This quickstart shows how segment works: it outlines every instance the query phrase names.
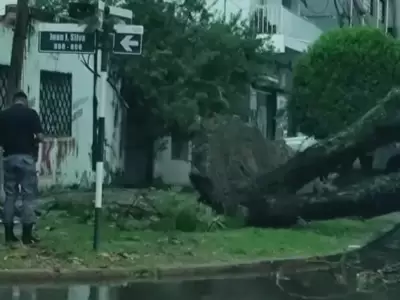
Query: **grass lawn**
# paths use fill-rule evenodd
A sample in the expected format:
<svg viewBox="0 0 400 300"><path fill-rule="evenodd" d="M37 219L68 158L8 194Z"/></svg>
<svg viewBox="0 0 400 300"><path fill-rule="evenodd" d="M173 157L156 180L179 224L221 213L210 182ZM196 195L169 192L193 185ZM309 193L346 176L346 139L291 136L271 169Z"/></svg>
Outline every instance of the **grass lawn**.
<svg viewBox="0 0 400 300"><path fill-rule="evenodd" d="M348 246L361 243L387 226L397 223L400 219L400 214L393 214L365 221L349 220L339 220L311 223L308 227L287 229L256 229L252 228L219 230L212 232L198 232L186 233L175 231L164 232L147 230L121 231L110 223L104 223L101 229L101 249L97 255L92 250L92 237L93 229L92 225L79 223L75 218L49 216L41 221L39 231L42 243L34 248L27 248L21 245L12 248L0 245L0 269L23 268L40 268L53 269L62 268L73 269L93 267L150 267L162 265L175 265L193 263L228 262L236 262L243 260L297 256L302 255L321 255L347 248ZM2 233L0 239L4 239Z"/></svg>

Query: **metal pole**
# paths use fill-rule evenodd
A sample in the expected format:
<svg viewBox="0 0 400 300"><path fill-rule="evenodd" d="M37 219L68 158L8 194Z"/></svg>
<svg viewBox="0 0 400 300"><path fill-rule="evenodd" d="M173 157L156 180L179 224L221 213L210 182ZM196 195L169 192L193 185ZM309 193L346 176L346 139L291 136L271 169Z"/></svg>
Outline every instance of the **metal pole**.
<svg viewBox="0 0 400 300"><path fill-rule="evenodd" d="M108 63L109 41L109 37L110 29L107 20L109 13L109 7L104 7L103 17L101 55L100 84L101 89L98 106L98 136L96 170L96 181L95 204L95 217L93 246L94 250L98 250L99 242L99 233L100 219L102 207L103 180L104 166L104 152L105 130L105 114L106 92L108 73Z"/></svg>
<svg viewBox="0 0 400 300"><path fill-rule="evenodd" d="M95 50L93 60L93 85L92 114L93 118L92 127L92 144L91 148L92 152L91 163L92 167L92 171L96 171L96 166L97 156L96 152L98 143L97 142L97 120L98 116L97 115L98 105L97 88L97 84L99 73L98 74L99 58L101 54L99 50L98 40L100 36L99 30L96 30L95 45Z"/></svg>

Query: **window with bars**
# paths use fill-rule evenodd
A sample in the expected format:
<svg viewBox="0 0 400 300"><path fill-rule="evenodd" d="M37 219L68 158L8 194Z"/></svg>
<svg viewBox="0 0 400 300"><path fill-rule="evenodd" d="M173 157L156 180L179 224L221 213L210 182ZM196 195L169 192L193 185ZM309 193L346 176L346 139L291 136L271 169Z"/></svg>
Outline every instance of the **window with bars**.
<svg viewBox="0 0 400 300"><path fill-rule="evenodd" d="M9 66L4 65L0 65L0 110L4 109L7 98L7 81Z"/></svg>
<svg viewBox="0 0 400 300"><path fill-rule="evenodd" d="M55 137L67 137L72 135L72 74L48 71L41 70L40 75L40 95L39 108L41 120L44 132L45 135Z"/></svg>

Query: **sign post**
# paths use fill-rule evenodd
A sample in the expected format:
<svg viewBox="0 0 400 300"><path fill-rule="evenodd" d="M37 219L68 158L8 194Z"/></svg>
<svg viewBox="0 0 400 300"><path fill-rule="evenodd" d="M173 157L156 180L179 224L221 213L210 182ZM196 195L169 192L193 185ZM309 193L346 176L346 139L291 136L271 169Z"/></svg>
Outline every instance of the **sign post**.
<svg viewBox="0 0 400 300"><path fill-rule="evenodd" d="M110 30L111 29L106 22L110 14L110 9L105 5L102 17L102 29L100 41L101 41L101 54L100 58L101 62L100 71L100 94L98 106L97 136L96 163L95 201L94 227L93 242L93 248L96 252L99 246L100 234L100 218L102 210L102 206L104 167L105 119L106 91L108 75L109 50Z"/></svg>
<svg viewBox="0 0 400 300"><path fill-rule="evenodd" d="M144 29L143 26L119 24L110 29L107 21L110 15L110 8L101 1L98 1L98 9L101 11L102 31L97 30L92 33L86 33L81 25L75 24L65 24L41 23L39 26L39 40L38 45L40 53L81 54L96 54L95 57L100 56L101 63L100 74L100 94L98 100L97 138L93 137L96 142L95 149L96 159L95 206L94 204L95 213L93 243L93 249L97 251L99 246L100 226L100 220L102 205L104 162L105 124L106 98L109 56L112 53L116 55L141 55ZM111 7L111 11L125 19L129 16L132 20L132 12L127 10ZM97 46L99 41L101 45L99 50ZM97 74L94 74L95 80L97 80Z"/></svg>

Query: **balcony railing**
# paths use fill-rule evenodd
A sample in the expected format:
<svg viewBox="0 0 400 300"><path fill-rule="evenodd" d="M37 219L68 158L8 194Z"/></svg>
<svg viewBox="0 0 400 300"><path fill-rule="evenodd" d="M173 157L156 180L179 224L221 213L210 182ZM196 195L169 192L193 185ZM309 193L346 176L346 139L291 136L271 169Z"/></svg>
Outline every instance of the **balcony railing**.
<svg viewBox="0 0 400 300"><path fill-rule="evenodd" d="M305 42L311 43L317 39L323 31L308 20L297 15L279 4L268 4L266 5L262 5L256 6L253 12L251 21L253 27L258 34L280 34Z"/></svg>

